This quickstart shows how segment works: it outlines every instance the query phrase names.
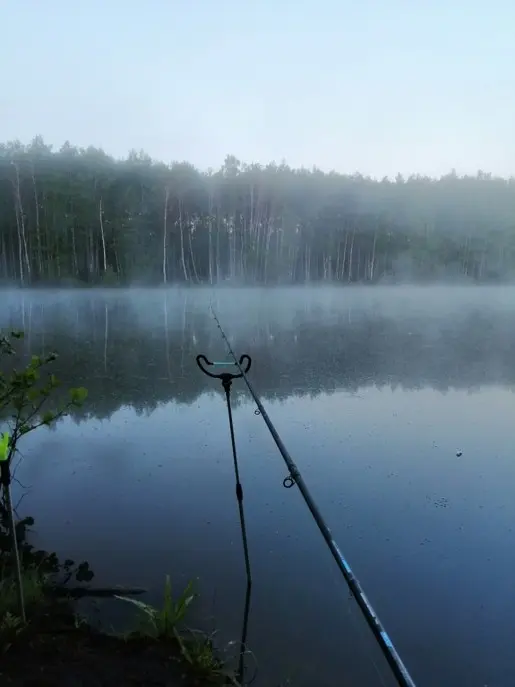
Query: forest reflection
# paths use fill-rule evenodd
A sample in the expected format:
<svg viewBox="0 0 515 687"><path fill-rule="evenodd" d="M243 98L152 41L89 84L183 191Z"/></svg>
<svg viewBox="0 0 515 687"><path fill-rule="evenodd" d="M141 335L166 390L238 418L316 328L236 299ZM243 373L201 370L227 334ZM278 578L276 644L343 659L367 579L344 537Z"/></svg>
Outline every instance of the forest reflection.
<svg viewBox="0 0 515 687"><path fill-rule="evenodd" d="M311 396L343 390L353 393L366 386L412 389L430 387L444 393L451 388L474 390L488 384L512 388L515 383L515 321L511 309L486 309L481 305L465 308L457 315L455 309L432 316L425 311L390 312L386 310L354 307L329 310L307 304L278 311L270 305L270 312L250 304L242 317L227 316L231 343L237 354L248 353L253 357L252 382L265 400L284 400L291 396ZM167 401L191 405L205 392L221 393L219 386L199 371L194 358L200 352L212 358L224 354L223 343L205 301L190 293L155 292L150 300L114 291L108 294L92 291L64 297L14 295L0 303L0 327L21 328L26 332L23 344L26 353L58 352L59 357L55 368L64 388L83 384L90 391L87 406L73 411L73 419L108 418L123 405L133 407L137 413L148 413ZM236 404L245 392L242 385L234 388Z"/></svg>

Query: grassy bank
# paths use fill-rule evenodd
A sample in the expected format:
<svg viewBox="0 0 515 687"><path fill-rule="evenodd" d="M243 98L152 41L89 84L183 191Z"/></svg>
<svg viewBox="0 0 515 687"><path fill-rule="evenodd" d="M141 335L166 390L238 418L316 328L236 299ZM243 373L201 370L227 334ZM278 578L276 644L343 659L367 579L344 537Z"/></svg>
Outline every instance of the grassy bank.
<svg viewBox="0 0 515 687"><path fill-rule="evenodd" d="M234 675L218 657L209 637L199 632L188 631L184 625L186 611L194 597L189 586L178 599L172 599L169 579L167 578L162 608L154 608L123 594L121 590L96 590L86 587L57 586L51 575L44 572L44 566L25 566L23 571L26 611L26 623L22 621L17 612L16 585L9 575L3 576L0 585L0 684L16 687L44 686L53 687L82 685L90 687L130 685L174 687L193 685L239 685ZM135 606L135 629L125 634L112 634L93 628L75 612L75 598L82 596L114 596Z"/></svg>

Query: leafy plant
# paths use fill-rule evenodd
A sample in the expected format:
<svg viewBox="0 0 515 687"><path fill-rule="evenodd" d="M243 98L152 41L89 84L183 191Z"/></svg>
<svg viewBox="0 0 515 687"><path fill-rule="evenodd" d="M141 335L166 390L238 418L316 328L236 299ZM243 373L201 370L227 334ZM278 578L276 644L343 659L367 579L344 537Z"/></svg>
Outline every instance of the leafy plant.
<svg viewBox="0 0 515 687"><path fill-rule="evenodd" d="M58 558L56 553L34 548L28 541L28 536L30 529L34 524L34 518L26 517L15 523L15 530L21 568L23 572L24 579L29 571L37 571L38 576L45 581L45 588L61 588L73 578L78 582L88 582L95 576L87 561L83 561L77 564L70 558L61 563ZM9 531L9 521L7 511L0 502L0 569L2 580L13 579L15 574L13 567L13 559L11 553L12 543ZM27 583L25 579L24 584L24 589Z"/></svg>
<svg viewBox="0 0 515 687"><path fill-rule="evenodd" d="M11 553L11 539L7 532L7 515L4 508L0 506L0 652L7 651L21 632L41 610L46 611L50 603L66 596L66 584L73 576L78 582L89 581L95 576L86 561L77 565L70 558L60 563L56 554L34 549L27 541L28 527L34 523L33 519L28 517L16 523L15 527L18 545L25 615L25 621L20 614L18 580Z"/></svg>
<svg viewBox="0 0 515 687"><path fill-rule="evenodd" d="M8 611L1 615L0 616L0 636L1 640L0 647L0 652L5 653L12 645L12 643L23 630L24 624L20 617Z"/></svg>
<svg viewBox="0 0 515 687"><path fill-rule="evenodd" d="M197 675L204 680L209 681L213 681L220 685L220 680L224 679L224 684L228 682L234 685L238 685L238 683L232 674L225 666L216 653L211 638L202 632L192 630L188 630L188 637L177 634L176 638L179 644L182 656L188 663Z"/></svg>
<svg viewBox="0 0 515 687"><path fill-rule="evenodd" d="M11 646L14 641L26 626L26 621L19 614L19 592L15 578L7 574L4 566L1 571L0 587L0 652L5 653ZM23 569L21 577L23 588L25 608L33 608L42 602L44 597L43 579L36 567Z"/></svg>
<svg viewBox="0 0 515 687"><path fill-rule="evenodd" d="M35 567L24 568L22 574L22 581L24 592L24 599L27 607L36 604L41 601L44 595L44 579L39 570ZM10 613L15 613L18 611L17 604L17 591L15 583L12 577L7 575L2 570L2 579L0 582L0 617L4 616Z"/></svg>
<svg viewBox="0 0 515 687"><path fill-rule="evenodd" d="M139 600L120 595L115 595L116 598L129 603L136 607L141 612L143 621L139 633L156 638L167 638L176 637L176 631L178 626L184 619L188 608L196 596L193 592L193 583L190 581L187 586L176 601L173 600L170 576L166 575L163 602L161 610L156 608Z"/></svg>
<svg viewBox="0 0 515 687"><path fill-rule="evenodd" d="M12 504L10 488L12 478L11 471L12 461L17 452L21 437L43 425L49 426L68 412L71 407L81 406L87 396L87 390L83 387L70 389L68 402L55 409L47 408L48 401L54 389L59 386L59 381L54 374L48 374L42 379L42 374L48 365L55 361L57 356L54 352L42 357L32 355L30 362L19 370L14 367L8 372L0 371L0 418L6 411L11 412L11 418L7 423L7 430L0 435L0 482L3 494L3 503L11 545L10 549L18 596L19 616L26 623L26 617L21 564L19 554L17 533ZM0 335L0 354L4 358L15 356L15 342L23 338L23 332L12 331L9 335Z"/></svg>
<svg viewBox="0 0 515 687"><path fill-rule="evenodd" d="M223 662L217 657L211 639L204 633L188 629L186 637L180 629L188 609L196 595L193 591L193 583L190 581L177 600L173 601L170 576L166 575L163 604L160 609L136 599L115 595L118 599L128 602L137 608L142 616L142 622L138 631L132 635L146 636L159 640L171 640L176 642L182 656L197 676L205 681L217 684L231 684L239 686L231 672L226 669Z"/></svg>

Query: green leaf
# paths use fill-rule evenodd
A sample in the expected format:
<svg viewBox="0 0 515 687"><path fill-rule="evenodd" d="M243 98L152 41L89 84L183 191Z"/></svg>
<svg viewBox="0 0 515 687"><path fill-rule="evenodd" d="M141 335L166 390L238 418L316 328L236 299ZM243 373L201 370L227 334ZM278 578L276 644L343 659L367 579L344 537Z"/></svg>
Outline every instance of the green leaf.
<svg viewBox="0 0 515 687"><path fill-rule="evenodd" d="M38 390L36 389L30 389L27 393L27 397L29 401L33 402L37 400L39 396L40 395Z"/></svg>
<svg viewBox="0 0 515 687"><path fill-rule="evenodd" d="M0 462L6 461L8 457L9 439L9 434L6 432L0 436Z"/></svg>
<svg viewBox="0 0 515 687"><path fill-rule="evenodd" d="M39 377L39 372L37 372L35 368L29 367L23 374L22 378L22 382L27 386L31 386Z"/></svg>
<svg viewBox="0 0 515 687"><path fill-rule="evenodd" d="M133 605L143 612L150 618L155 621L156 616L157 612L153 607L139 600L124 596L115 594L113 597L114 598L124 601Z"/></svg>
<svg viewBox="0 0 515 687"><path fill-rule="evenodd" d="M54 420L55 419L55 415L56 414L51 411L47 411L43 414L42 419L42 423L47 425L51 424Z"/></svg>
<svg viewBox="0 0 515 687"><path fill-rule="evenodd" d="M78 405L83 403L87 397L88 393L86 388L82 387L74 388L69 390L70 397L73 404Z"/></svg>

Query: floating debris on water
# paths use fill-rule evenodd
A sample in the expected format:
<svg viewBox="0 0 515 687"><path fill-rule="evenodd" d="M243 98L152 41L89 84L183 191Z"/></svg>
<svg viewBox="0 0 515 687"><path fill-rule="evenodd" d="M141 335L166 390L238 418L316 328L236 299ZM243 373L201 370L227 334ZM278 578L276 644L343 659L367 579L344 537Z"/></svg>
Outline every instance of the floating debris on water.
<svg viewBox="0 0 515 687"><path fill-rule="evenodd" d="M459 450L457 451L456 452L456 457L458 457L458 458L462 456L463 454L464 453L460 450Z"/></svg>

